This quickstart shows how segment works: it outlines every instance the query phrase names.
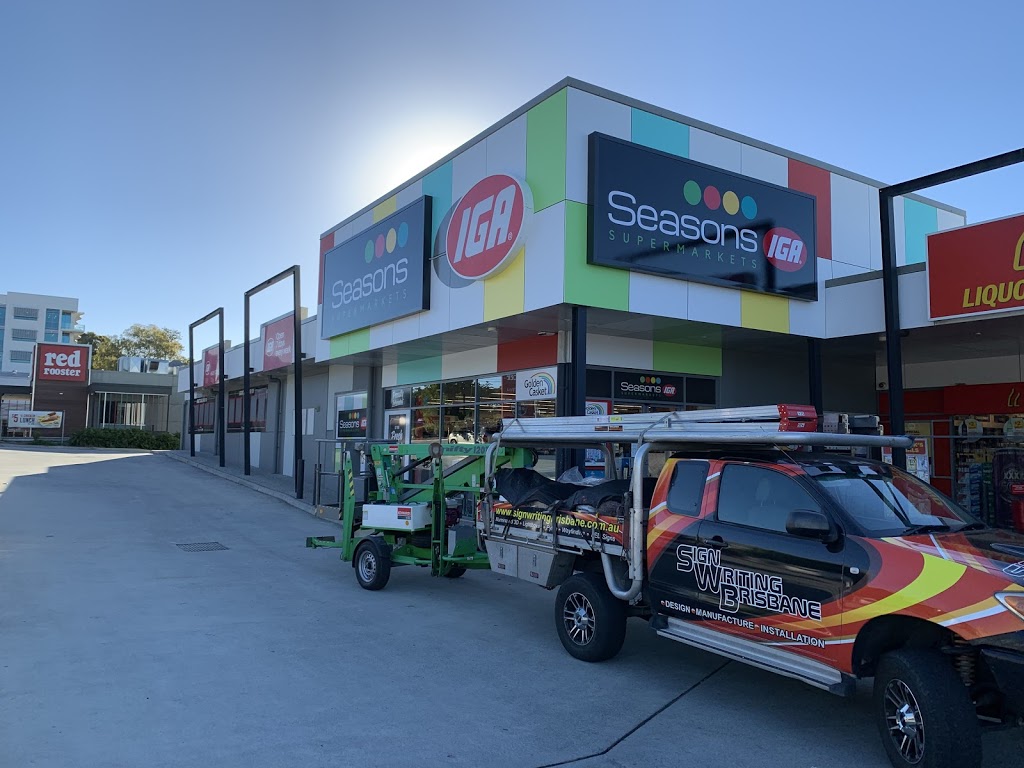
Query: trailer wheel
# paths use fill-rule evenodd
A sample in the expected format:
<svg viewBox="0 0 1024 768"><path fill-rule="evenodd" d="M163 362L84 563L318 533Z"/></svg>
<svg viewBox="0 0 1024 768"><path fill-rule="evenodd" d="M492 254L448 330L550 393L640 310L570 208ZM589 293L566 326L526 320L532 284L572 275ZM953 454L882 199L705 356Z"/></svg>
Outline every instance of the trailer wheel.
<svg viewBox="0 0 1024 768"><path fill-rule="evenodd" d="M555 608L555 619L559 637L565 649L575 658L590 662L604 661L615 656L623 645L626 627L626 613L625 604L613 596L608 589L602 574L583 572L574 575L565 581L558 590Z"/></svg>
<svg viewBox="0 0 1024 768"><path fill-rule="evenodd" d="M948 658L933 650L904 648L886 654L880 660L874 682L875 718L890 761L895 768L976 768L981 765L981 730L973 704L966 689Z"/></svg>
<svg viewBox="0 0 1024 768"><path fill-rule="evenodd" d="M353 563L359 585L365 589L373 591L383 589L389 581L391 568L390 547L379 537L374 536L366 539L360 544L356 551Z"/></svg>
<svg viewBox="0 0 1024 768"><path fill-rule="evenodd" d="M448 570L444 575L446 578L455 579L459 578L465 574L467 569L461 566L451 566Z"/></svg>

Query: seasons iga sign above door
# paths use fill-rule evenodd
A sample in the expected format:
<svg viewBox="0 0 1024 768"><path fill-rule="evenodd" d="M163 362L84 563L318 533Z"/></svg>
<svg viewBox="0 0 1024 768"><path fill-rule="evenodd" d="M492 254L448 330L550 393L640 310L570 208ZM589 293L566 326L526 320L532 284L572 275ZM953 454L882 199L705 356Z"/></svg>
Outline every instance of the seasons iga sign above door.
<svg viewBox="0 0 1024 768"><path fill-rule="evenodd" d="M433 261L436 274L448 288L458 288L499 274L513 262L525 244L533 211L533 199L529 185L509 175L495 174L480 180L446 213L435 239Z"/></svg>
<svg viewBox="0 0 1024 768"><path fill-rule="evenodd" d="M650 149L598 133L590 134L590 165L589 198L591 217L588 263L686 280L747 289L807 300L817 300L816 260L815 199L809 195Z"/></svg>

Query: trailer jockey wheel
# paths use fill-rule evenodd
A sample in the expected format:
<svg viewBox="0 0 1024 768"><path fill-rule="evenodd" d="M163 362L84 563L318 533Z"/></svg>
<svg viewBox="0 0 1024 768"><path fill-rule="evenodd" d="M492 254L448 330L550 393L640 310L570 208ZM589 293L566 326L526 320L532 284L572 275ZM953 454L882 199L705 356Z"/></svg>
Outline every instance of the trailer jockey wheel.
<svg viewBox="0 0 1024 768"><path fill-rule="evenodd" d="M458 578L464 575L466 571L465 567L453 565L444 573L444 577L452 579Z"/></svg>
<svg viewBox="0 0 1024 768"><path fill-rule="evenodd" d="M365 589L373 591L383 589L388 582L391 569L390 548L381 537L373 536L365 539L357 548L353 561L358 584Z"/></svg>

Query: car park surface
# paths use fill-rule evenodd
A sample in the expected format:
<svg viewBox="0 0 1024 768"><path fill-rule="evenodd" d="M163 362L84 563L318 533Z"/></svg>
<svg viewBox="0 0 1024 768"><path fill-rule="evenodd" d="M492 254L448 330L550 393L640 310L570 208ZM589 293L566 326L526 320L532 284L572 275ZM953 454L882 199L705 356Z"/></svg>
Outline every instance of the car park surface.
<svg viewBox="0 0 1024 768"><path fill-rule="evenodd" d="M866 688L854 699L841 699L788 680L658 638L640 622L631 622L623 652L606 664L590 665L568 657L551 629L552 592L481 570L457 580L431 579L420 569L396 567L387 591L360 590L347 562L303 547L304 536L335 533L337 527L265 496L153 454L2 448L0 452L0 742L4 766L302 766L337 765L652 766L703 765L888 766L884 750L874 737ZM1023 756L1019 731L985 735L985 766L1016 766ZM177 545L215 543L228 548L186 551Z"/></svg>

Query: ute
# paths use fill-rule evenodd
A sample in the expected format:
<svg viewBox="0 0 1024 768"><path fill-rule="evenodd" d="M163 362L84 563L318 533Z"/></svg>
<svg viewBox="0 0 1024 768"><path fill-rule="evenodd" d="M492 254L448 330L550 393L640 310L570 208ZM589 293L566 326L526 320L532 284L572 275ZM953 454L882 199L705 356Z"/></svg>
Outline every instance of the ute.
<svg viewBox="0 0 1024 768"><path fill-rule="evenodd" d="M344 556L354 557L360 584L372 590L384 585L362 576L360 553L390 567L389 558L429 566L437 576L480 566L556 590L554 625L565 651L586 662L608 661L622 648L628 618L642 619L660 635L845 696L853 694L858 678L874 678L873 711L888 757L895 767L970 768L981 766L981 729L1021 725L1024 717L1024 536L989 528L920 480L873 457L883 448L908 447L912 439L874 434L822 433L814 408L783 405L695 412L510 420L489 446L433 446L433 484L396 488L393 473L412 472L387 459L376 473L382 498L409 501L430 488L431 521L420 512L431 546L412 557L405 538L391 530L347 530ZM535 470L539 449L588 449L604 455L605 477L585 482L555 482ZM477 503L472 545L466 527L439 514L461 496ZM374 445L375 459L423 447ZM451 448L464 454L445 468L444 453ZM849 420L840 420L840 431L849 432Z"/></svg>

